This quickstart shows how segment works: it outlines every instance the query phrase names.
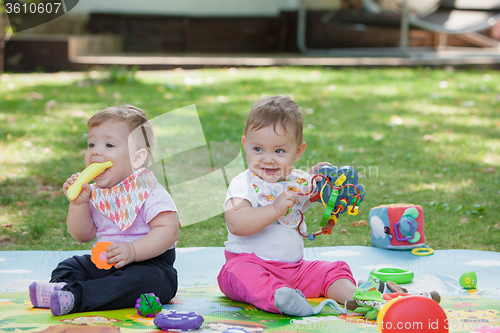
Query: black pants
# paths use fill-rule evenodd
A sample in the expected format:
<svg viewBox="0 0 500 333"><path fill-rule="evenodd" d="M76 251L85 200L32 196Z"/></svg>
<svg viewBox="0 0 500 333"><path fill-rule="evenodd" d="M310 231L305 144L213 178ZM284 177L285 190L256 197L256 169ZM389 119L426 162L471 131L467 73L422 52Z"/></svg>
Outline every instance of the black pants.
<svg viewBox="0 0 500 333"><path fill-rule="evenodd" d="M161 303L165 304L175 296L178 287L177 272L173 266L175 259L175 249L170 249L159 256L145 261L132 263L118 269L113 267L108 270L99 269L91 262L90 255L75 256L61 262L52 273L51 282L67 282L62 290L71 291L75 297L75 306L71 312L81 312L107 310L134 307L137 300L142 293L153 293L159 298Z"/></svg>

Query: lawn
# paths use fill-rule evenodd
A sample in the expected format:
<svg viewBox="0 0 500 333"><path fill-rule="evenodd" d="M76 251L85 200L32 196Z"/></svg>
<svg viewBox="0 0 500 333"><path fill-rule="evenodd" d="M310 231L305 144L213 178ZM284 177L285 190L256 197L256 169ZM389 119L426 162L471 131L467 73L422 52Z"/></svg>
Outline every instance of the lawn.
<svg viewBox="0 0 500 333"><path fill-rule="evenodd" d="M49 74L2 74L0 85L0 250L81 250L91 248L91 243L82 244L73 240L67 231L65 221L68 202L60 189L67 176L84 168L83 157L86 146L86 121L96 111L115 104L131 103L145 109L150 118L195 103L207 142L239 142L247 113L252 103L264 95L283 94L291 96L302 106L305 119L304 135L308 148L296 167L306 167L321 161L328 161L335 165L352 165L363 175L360 181L367 191L358 216L342 215L332 234L317 237L313 242L305 241L306 246L371 245L369 227L363 223L372 207L382 204L409 203L421 205L424 211L426 244L435 249L468 249L500 251L500 129L500 73L490 70L414 69L294 68L259 68L255 69L212 69L192 71L145 72L105 71ZM223 215L181 229L179 246L222 246L227 236ZM305 214L310 231L317 231L323 205L317 204Z"/></svg>

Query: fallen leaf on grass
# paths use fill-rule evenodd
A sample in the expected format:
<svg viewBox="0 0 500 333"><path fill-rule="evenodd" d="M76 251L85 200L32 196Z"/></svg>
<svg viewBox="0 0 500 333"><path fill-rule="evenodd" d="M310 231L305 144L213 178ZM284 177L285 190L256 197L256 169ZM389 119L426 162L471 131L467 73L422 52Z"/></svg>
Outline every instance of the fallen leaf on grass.
<svg viewBox="0 0 500 333"><path fill-rule="evenodd" d="M56 100L49 100L45 105L45 113L49 114L54 107L58 104Z"/></svg>
<svg viewBox="0 0 500 333"><path fill-rule="evenodd" d="M434 138L433 137L432 135L427 134L423 136L423 139L428 142L432 142Z"/></svg>
<svg viewBox="0 0 500 333"><path fill-rule="evenodd" d="M495 224L493 228L496 229L500 229L500 223L497 223L496 226Z"/></svg>
<svg viewBox="0 0 500 333"><path fill-rule="evenodd" d="M352 227L364 226L368 225L368 224L367 220L359 220L361 221L356 221L351 224Z"/></svg>
<svg viewBox="0 0 500 333"><path fill-rule="evenodd" d="M348 233L350 232L346 229L342 229L341 232L341 233L346 234L344 233Z"/></svg>
<svg viewBox="0 0 500 333"><path fill-rule="evenodd" d="M45 97L41 94L36 92L31 92L28 97L29 100L41 100Z"/></svg>
<svg viewBox="0 0 500 333"><path fill-rule="evenodd" d="M28 204L25 202L16 201L15 204L19 206L25 206Z"/></svg>
<svg viewBox="0 0 500 333"><path fill-rule="evenodd" d="M11 223L7 224L2 224L1 226L4 228L12 228L13 226L13 224L9 224Z"/></svg>
<svg viewBox="0 0 500 333"><path fill-rule="evenodd" d="M485 171L487 173L494 173L495 171L495 167L493 166L488 167Z"/></svg>
<svg viewBox="0 0 500 333"><path fill-rule="evenodd" d="M468 218L463 217L461 218L460 219L460 223L467 223L468 222Z"/></svg>
<svg viewBox="0 0 500 333"><path fill-rule="evenodd" d="M41 185L43 186L39 186L38 189L38 190L43 191L53 191L55 188L53 186L47 185Z"/></svg>

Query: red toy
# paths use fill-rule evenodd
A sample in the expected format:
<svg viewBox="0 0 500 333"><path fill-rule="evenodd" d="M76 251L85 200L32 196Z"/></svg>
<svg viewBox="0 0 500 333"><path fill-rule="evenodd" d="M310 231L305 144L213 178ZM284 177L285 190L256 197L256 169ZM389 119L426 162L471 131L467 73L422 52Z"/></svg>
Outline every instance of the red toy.
<svg viewBox="0 0 500 333"><path fill-rule="evenodd" d="M434 333L449 333L449 324L445 313L439 304L429 298L422 296L414 296L412 295L390 301L380 310L377 319L377 327L381 333L400 332L423 333L433 332Z"/></svg>

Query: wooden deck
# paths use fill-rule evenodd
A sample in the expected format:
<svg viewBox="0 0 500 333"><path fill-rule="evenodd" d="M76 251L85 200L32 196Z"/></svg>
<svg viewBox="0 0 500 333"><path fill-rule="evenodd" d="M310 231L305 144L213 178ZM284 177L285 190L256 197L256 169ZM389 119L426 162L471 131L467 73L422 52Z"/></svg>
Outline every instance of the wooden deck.
<svg viewBox="0 0 500 333"><path fill-rule="evenodd" d="M263 54L188 54L184 53L138 54L125 53L104 55L80 55L71 57L69 61L77 67L89 67L99 65L103 66L112 65L138 65L143 69L156 69L178 67L248 67L271 66L424 66L444 66L495 65L500 64L500 50L495 48L448 48L440 50L421 48L410 48L404 55L399 48L342 49L331 51L323 51L306 55L295 53Z"/></svg>

